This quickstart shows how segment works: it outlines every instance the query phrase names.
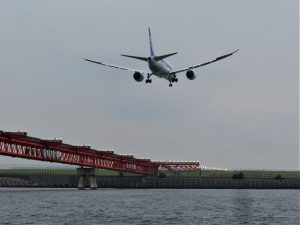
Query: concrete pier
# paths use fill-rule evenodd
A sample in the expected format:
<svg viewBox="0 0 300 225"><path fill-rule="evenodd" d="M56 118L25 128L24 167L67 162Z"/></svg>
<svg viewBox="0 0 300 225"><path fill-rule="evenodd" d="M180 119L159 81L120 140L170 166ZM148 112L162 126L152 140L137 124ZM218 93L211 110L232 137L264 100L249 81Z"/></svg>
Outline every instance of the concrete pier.
<svg viewBox="0 0 300 225"><path fill-rule="evenodd" d="M91 190L95 190L97 189L96 174L96 168L77 168L77 175L79 176L78 189L83 190L85 189L87 182L88 184L88 185Z"/></svg>

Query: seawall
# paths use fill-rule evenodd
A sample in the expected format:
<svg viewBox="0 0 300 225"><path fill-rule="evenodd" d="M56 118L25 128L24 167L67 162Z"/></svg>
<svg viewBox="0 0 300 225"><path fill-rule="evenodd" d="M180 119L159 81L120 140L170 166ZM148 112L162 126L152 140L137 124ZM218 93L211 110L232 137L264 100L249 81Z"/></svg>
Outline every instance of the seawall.
<svg viewBox="0 0 300 225"><path fill-rule="evenodd" d="M250 178L238 179L211 177L167 177L161 178L154 176L126 176L122 177L110 176L101 177L97 176L97 182L98 188L168 188L173 189L177 188L204 189L300 189L300 179L287 178L278 180L269 178ZM76 188L78 184L78 176L72 175L49 175L42 174L38 175L5 175L0 176L0 187L51 187Z"/></svg>

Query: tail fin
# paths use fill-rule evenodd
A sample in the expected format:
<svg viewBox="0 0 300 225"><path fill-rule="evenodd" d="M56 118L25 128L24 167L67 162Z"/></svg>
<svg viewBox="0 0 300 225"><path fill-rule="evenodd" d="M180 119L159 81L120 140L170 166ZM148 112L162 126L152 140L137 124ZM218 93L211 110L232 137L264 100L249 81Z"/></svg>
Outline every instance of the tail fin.
<svg viewBox="0 0 300 225"><path fill-rule="evenodd" d="M151 56L154 56L154 51L153 47L151 34L150 27L148 27L149 37L150 48L150 52Z"/></svg>

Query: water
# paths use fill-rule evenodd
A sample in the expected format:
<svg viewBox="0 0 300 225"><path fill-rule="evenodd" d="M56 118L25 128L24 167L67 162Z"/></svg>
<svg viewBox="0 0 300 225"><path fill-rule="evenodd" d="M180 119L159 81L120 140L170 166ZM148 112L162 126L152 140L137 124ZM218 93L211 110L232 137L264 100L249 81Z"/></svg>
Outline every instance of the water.
<svg viewBox="0 0 300 225"><path fill-rule="evenodd" d="M100 224L229 224L300 224L299 210L300 190L214 190L194 189L193 190L171 189L101 189L94 191L87 190L81 191L74 189L26 189L20 188L16 189L0 188L0 224L27 224L52 225L63 224L67 225Z"/></svg>

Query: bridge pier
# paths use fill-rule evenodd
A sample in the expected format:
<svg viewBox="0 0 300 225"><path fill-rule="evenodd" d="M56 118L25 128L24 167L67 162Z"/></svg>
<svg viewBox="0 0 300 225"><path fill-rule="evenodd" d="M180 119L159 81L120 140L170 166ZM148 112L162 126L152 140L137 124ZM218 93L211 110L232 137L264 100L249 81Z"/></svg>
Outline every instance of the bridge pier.
<svg viewBox="0 0 300 225"><path fill-rule="evenodd" d="M89 182L89 187L91 190L95 190L97 189L96 174L96 168L77 168L77 175L79 176L78 189L83 190L85 189L86 180L87 181Z"/></svg>

